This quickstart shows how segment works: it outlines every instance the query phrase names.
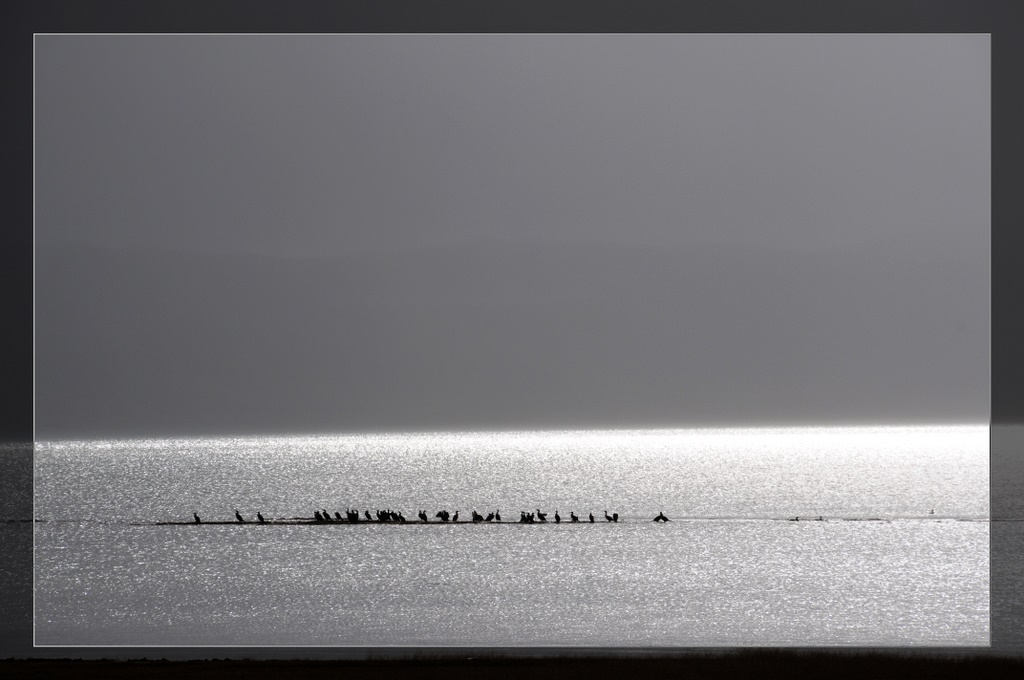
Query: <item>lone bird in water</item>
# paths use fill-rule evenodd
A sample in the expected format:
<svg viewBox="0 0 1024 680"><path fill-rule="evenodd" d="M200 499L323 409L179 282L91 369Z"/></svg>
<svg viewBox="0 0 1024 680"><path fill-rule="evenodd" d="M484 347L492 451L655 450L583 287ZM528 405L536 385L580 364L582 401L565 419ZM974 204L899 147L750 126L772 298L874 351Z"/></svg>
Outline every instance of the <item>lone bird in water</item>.
<svg viewBox="0 0 1024 680"><path fill-rule="evenodd" d="M670 520L665 516L663 512L659 512L659 514L651 521L658 522L669 522Z"/></svg>
<svg viewBox="0 0 1024 680"><path fill-rule="evenodd" d="M245 523L245 521L236 508L235 516L238 523Z"/></svg>
<svg viewBox="0 0 1024 680"><path fill-rule="evenodd" d="M257 518L260 523L265 523L265 519L259 511L257 513Z"/></svg>
<svg viewBox="0 0 1024 680"><path fill-rule="evenodd" d="M194 523L196 524L200 524L201 520L197 513L193 513L194 519Z"/></svg>

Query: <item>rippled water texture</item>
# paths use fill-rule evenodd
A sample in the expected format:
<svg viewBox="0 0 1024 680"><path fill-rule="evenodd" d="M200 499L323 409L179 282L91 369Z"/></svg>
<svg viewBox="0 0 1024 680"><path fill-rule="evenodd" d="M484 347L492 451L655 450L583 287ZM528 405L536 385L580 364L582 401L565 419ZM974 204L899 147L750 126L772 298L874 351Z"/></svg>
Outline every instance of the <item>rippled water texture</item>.
<svg viewBox="0 0 1024 680"><path fill-rule="evenodd" d="M38 644L475 645L982 645L988 643L988 464L986 428L827 429L414 435L45 443L38 448L36 466L36 640ZM189 521L194 510L208 520L229 520L237 507L246 516L308 517L318 508L343 511L348 507L401 510L410 518L419 510L502 511L506 523L481 525L152 525L159 521ZM507 523L532 509L596 514L597 524L527 525ZM602 522L604 509L622 515L619 525ZM667 525L649 521L660 510L674 520Z"/></svg>

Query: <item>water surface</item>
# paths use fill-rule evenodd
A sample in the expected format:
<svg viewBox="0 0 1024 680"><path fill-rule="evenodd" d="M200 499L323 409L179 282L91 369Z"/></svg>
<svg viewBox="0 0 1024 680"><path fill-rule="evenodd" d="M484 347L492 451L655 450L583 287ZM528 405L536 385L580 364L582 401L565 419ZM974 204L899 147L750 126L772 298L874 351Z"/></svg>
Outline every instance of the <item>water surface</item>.
<svg viewBox="0 0 1024 680"><path fill-rule="evenodd" d="M36 455L36 633L38 644L313 645L979 645L988 644L988 462L986 428L812 429L370 435L42 443ZM153 526L158 521L189 521L193 511L210 520L230 520L237 507L245 516L310 517L315 509L348 509L398 509L411 518L420 510L501 511L507 523L482 525ZM596 515L597 523L522 525L507 522L533 509ZM601 521L605 509L622 517L618 525ZM673 519L668 525L649 521L659 511Z"/></svg>

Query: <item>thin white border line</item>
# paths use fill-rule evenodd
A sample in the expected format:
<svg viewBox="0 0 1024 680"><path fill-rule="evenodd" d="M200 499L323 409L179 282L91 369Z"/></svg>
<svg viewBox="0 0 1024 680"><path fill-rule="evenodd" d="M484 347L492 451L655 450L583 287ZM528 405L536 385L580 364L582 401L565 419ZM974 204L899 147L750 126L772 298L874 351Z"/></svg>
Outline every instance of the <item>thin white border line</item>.
<svg viewBox="0 0 1024 680"><path fill-rule="evenodd" d="M993 241L993 180L994 176L993 131L993 119L994 111L992 103L993 84L992 49L992 37L989 33L986 66L989 74L988 87L989 127L988 149L989 157L989 171L988 184L989 188L988 211L988 258L987 262L988 278L988 335L989 339L988 366L989 425L988 430L988 469L989 475L988 493L990 522L992 517L992 483L993 437L992 412L993 408L992 387L992 372L993 309L992 305ZM990 524L988 557L989 561L988 577L989 595L989 648L992 644L992 533Z"/></svg>
<svg viewBox="0 0 1024 680"><path fill-rule="evenodd" d="M41 648L208 648L226 649L231 648L301 648L324 649L351 648L367 650L398 648L421 649L454 648L477 649L506 649L517 650L540 649L563 649L571 651L580 649L613 650L633 653L648 650L668 650L688 653L702 649L765 649L772 651L807 648L820 649L849 649L876 648L910 650L925 653L930 649L984 649L992 646L986 643L942 644L917 645L913 643L901 644L886 644L854 643L842 645L838 644L763 645L726 643L689 646L666 645L626 646L573 645L563 644L501 645L463 643L459 644L429 645L425 644L415 645L345 645L231 644L220 645L200 644L148 645L66 644L43 644L34 646ZM267 657L267 661L282 660L275 657ZM334 660L330 659L311 659L316 660Z"/></svg>
<svg viewBox="0 0 1024 680"><path fill-rule="evenodd" d="M35 506L36 488L34 450L36 434L36 207L37 172L36 167L36 92L37 40L38 36L59 37L77 36L82 37L199 37L232 36L236 37L343 36L546 36L556 37L577 36L648 36L652 37L715 36L745 37L750 36L852 36L989 36L989 70L990 128L989 143L990 163L989 202L989 325L989 387L990 397L988 427L989 431L989 476L991 477L991 448L992 296L991 268L992 264L991 241L992 169L991 76L991 32L899 33L755 33L748 32L728 33L618 33L614 32L592 33L515 33L495 32L489 33L467 32L429 33L410 32L402 33L129 33L60 33L38 32L33 34L32 154L32 422L32 443L30 463L32 467L32 644L34 648L143 648L150 647L173 648L226 648L223 644L141 645L111 645L105 644L85 645L37 644L36 571L36 535ZM376 645L370 646L358 644L316 645L301 645L275 644L270 646L288 648L354 648L358 649L389 648L432 649L440 647L460 648L464 647L524 649L537 648L609 649L605 646L567 645L542 645L514 646L465 643L437 645ZM269 645L232 644L227 646L245 648L265 648ZM651 649L691 649L674 646L650 646ZM991 646L991 638L987 645L967 644L965 648ZM705 648L716 648L720 645L710 645ZM630 650L641 648L623 647ZM991 479L989 497L991 502Z"/></svg>
<svg viewBox="0 0 1024 680"><path fill-rule="evenodd" d="M644 37L648 36L689 37L706 36L721 37L725 36L734 37L760 36L764 37L839 36L861 37L868 36L888 37L945 36L992 36L991 32L945 32L923 33L908 32L902 33L872 32L853 33L839 32L806 32L786 33L740 32L707 33L697 32L520 32L514 33L504 32L369 32L307 33L300 32L284 33L261 32L245 33L164 32L140 33L125 33L37 32L32 36L84 36L88 37L131 36L151 37L156 36L237 36L241 37L254 36L410 36L519 36L557 37L588 36L631 36Z"/></svg>

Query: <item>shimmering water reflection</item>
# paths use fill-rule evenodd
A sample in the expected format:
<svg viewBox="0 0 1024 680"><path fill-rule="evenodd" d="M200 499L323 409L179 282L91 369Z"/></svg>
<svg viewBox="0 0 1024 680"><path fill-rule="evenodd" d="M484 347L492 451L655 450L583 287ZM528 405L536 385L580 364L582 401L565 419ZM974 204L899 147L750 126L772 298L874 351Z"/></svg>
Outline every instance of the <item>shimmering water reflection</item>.
<svg viewBox="0 0 1024 680"><path fill-rule="evenodd" d="M37 457L37 512L36 549L36 639L39 644L476 645L976 645L988 643L987 431L983 428L816 430L367 436L46 444ZM395 508L414 518L417 509L501 510L507 521L533 508L598 515L594 525L134 526L138 520L188 520L192 512L227 520L235 508L272 517L310 516L315 508L349 507ZM619 525L599 522L605 507L624 517ZM669 525L649 522L659 510L674 519ZM824 517L823 521L784 521L795 515Z"/></svg>

